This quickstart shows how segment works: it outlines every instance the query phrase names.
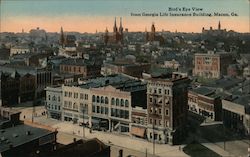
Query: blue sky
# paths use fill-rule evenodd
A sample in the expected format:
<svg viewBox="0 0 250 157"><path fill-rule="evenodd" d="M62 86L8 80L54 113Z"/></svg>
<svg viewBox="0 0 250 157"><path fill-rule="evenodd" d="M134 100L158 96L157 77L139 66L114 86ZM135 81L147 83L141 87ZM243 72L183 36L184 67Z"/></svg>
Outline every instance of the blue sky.
<svg viewBox="0 0 250 157"><path fill-rule="evenodd" d="M36 21L38 18L43 17L43 19L52 19L65 18L65 20L69 19L70 22L70 17L79 17L79 21L84 19L81 17L89 17L87 16L96 17L103 17L112 19L116 16L120 16L128 18L126 22L138 20L135 18L130 16L130 12L162 12L166 11L168 7L199 7L203 8L205 12L212 12L216 11L225 12L236 12L240 17L233 17L227 18L225 23L230 23L227 21L231 20L233 22L244 21L246 25L249 20L249 0L2 0L1 5L1 21L3 29L5 30L9 22L10 23L14 24L14 20L19 21L19 24L22 18ZM191 20L200 20L199 18L193 19L192 18L188 19L186 17L176 19L170 18L163 18L159 19L153 18L149 19L148 17L146 18L140 18L142 24L145 20L152 21L156 21L160 22L166 20L170 22L174 22L176 20L182 20L186 21ZM206 26L206 21L210 24L211 18L207 17L203 17L202 20ZM215 18L211 20L214 22L221 19ZM110 22L111 20L106 21Z"/></svg>

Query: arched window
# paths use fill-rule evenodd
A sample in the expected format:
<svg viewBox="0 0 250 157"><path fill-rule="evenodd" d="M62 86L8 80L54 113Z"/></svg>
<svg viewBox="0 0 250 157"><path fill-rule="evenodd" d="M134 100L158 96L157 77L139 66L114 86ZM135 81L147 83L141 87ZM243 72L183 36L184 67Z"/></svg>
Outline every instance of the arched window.
<svg viewBox="0 0 250 157"><path fill-rule="evenodd" d="M125 106L128 107L129 105L129 101L127 100L125 100Z"/></svg>
<svg viewBox="0 0 250 157"><path fill-rule="evenodd" d="M95 102L96 100L96 98L94 94L92 97L92 102Z"/></svg>
<svg viewBox="0 0 250 157"><path fill-rule="evenodd" d="M110 103L108 101L108 99L109 98L105 97L105 104L106 104Z"/></svg>
<svg viewBox="0 0 250 157"><path fill-rule="evenodd" d="M105 97L101 96L101 103L104 103L104 98Z"/></svg>
<svg viewBox="0 0 250 157"><path fill-rule="evenodd" d="M124 100L122 98L120 104L121 102L121 106L124 106Z"/></svg>
<svg viewBox="0 0 250 157"><path fill-rule="evenodd" d="M111 100L111 105L114 105L115 103L115 99L113 97Z"/></svg>
<svg viewBox="0 0 250 157"><path fill-rule="evenodd" d="M116 98L116 106L120 105L119 104L119 100L120 99Z"/></svg>
<svg viewBox="0 0 250 157"><path fill-rule="evenodd" d="M50 100L50 95L48 95L48 100Z"/></svg>
<svg viewBox="0 0 250 157"><path fill-rule="evenodd" d="M97 97L97 103L101 102L100 101L100 97L98 95Z"/></svg>

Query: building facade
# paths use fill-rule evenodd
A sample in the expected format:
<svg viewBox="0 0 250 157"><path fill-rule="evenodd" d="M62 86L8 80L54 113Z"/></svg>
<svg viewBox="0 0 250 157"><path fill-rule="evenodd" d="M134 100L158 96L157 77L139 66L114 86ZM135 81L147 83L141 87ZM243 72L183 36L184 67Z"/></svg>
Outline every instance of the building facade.
<svg viewBox="0 0 250 157"><path fill-rule="evenodd" d="M210 89L203 87L197 87L199 88L191 89L188 92L188 107L189 111L209 119L213 121L217 121L221 120L222 112L222 107L221 100L219 96L216 96L215 90Z"/></svg>
<svg viewBox="0 0 250 157"><path fill-rule="evenodd" d="M148 83L147 88L147 95L148 125L147 134L148 140L153 142L162 143L176 144L184 138L186 133L185 128L187 118L187 114L188 94L187 87L189 83L189 79L186 77L173 76L172 78L166 78L162 77L156 78L151 78Z"/></svg>
<svg viewBox="0 0 250 157"><path fill-rule="evenodd" d="M234 62L231 54L226 52L220 53L209 52L206 54L196 53L194 57L194 64L193 75L196 76L207 78L219 78L222 76L227 74L227 67Z"/></svg>
<svg viewBox="0 0 250 157"><path fill-rule="evenodd" d="M47 87L45 88L46 92L46 105L45 105L48 112L48 116L49 118L53 118L56 119L61 120L62 116L62 111L61 113L62 107L62 88L60 87Z"/></svg>
<svg viewBox="0 0 250 157"><path fill-rule="evenodd" d="M63 61L60 65L60 73L66 73L80 75L83 77L93 77L100 76L101 70L101 66L99 65L94 64L96 63L91 63L85 60L81 59L70 59Z"/></svg>

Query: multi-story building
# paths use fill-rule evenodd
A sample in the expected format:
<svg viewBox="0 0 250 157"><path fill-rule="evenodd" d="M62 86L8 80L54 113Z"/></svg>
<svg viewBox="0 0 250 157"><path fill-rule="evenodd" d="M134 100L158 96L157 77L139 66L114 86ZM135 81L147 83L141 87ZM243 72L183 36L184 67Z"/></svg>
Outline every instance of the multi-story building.
<svg viewBox="0 0 250 157"><path fill-rule="evenodd" d="M48 112L48 117L56 119L61 120L62 115L60 114L62 114L61 109L62 111L62 87L47 87L45 88L46 92L46 105L45 105Z"/></svg>
<svg viewBox="0 0 250 157"><path fill-rule="evenodd" d="M69 60L62 61L60 65L60 73L68 73L72 74L81 75L83 77L93 77L100 76L101 66L99 65L93 64L95 63L90 63L89 61L81 59L67 59Z"/></svg>
<svg viewBox="0 0 250 157"><path fill-rule="evenodd" d="M223 124L227 127L241 134L249 135L250 133L250 96L249 94L247 95L241 96L230 99L228 99L222 100L223 116Z"/></svg>
<svg viewBox="0 0 250 157"><path fill-rule="evenodd" d="M172 75L172 77L167 77L163 76L152 78L148 80L147 91L147 95L148 125L147 134L148 140L159 143L164 143L175 144L181 141L185 137L186 133L185 127L186 125L187 115L188 93L187 89L189 82L189 78L176 75Z"/></svg>
<svg viewBox="0 0 250 157"><path fill-rule="evenodd" d="M198 88L190 89L188 92L188 107L189 111L194 112L192 113L198 114L204 117L214 121L221 120L221 118L222 106L220 97L216 95L215 90L204 87L196 87Z"/></svg>
<svg viewBox="0 0 250 157"><path fill-rule="evenodd" d="M151 64L147 63L133 63L125 61L117 61L113 62L105 62L101 70L102 75L107 75L123 73L134 77L142 77L142 73L144 72L148 72L150 70Z"/></svg>
<svg viewBox="0 0 250 157"><path fill-rule="evenodd" d="M137 107L137 106L132 108L131 118L130 129L130 134L137 137L142 138L146 138L147 123L147 109L142 107Z"/></svg>
<svg viewBox="0 0 250 157"><path fill-rule="evenodd" d="M231 63L232 65L233 61L232 54L231 54L227 52L222 52L214 53L213 51L209 51L209 52L205 54L201 53L197 53L195 54L194 63L193 75L202 77L207 78L219 78L222 76L227 74L227 68Z"/></svg>
<svg viewBox="0 0 250 157"><path fill-rule="evenodd" d="M131 117L132 107L139 106L146 107L146 84L139 80L133 79L129 77L122 75L112 75L110 76L97 78L88 80L80 84L73 86L62 86L62 120L67 121L72 121L75 123L86 125L95 129L100 129L112 131L125 132L129 132L130 128Z"/></svg>
<svg viewBox="0 0 250 157"><path fill-rule="evenodd" d="M27 46L22 45L24 46L19 45L21 46L17 46L11 47L10 52L10 56L12 56L16 54L21 54L30 53L31 51L29 47Z"/></svg>
<svg viewBox="0 0 250 157"><path fill-rule="evenodd" d="M34 98L29 98L29 100L33 100L35 99L37 100L45 97L45 93L44 88L51 85L52 83L52 77L51 70L50 70L46 68L29 66L22 66L18 65L6 64L7 65L0 66L0 71L4 72L5 73L13 73L17 72L21 77L22 78L20 82L22 91L20 91L23 95L27 95L29 97L33 95L34 93Z"/></svg>
<svg viewBox="0 0 250 157"><path fill-rule="evenodd" d="M64 86L63 84L62 88L63 94L62 113L62 120L65 121L73 121L74 123L85 124L89 124L91 128L91 108L92 110L90 95L90 90L88 89L82 88L79 86Z"/></svg>

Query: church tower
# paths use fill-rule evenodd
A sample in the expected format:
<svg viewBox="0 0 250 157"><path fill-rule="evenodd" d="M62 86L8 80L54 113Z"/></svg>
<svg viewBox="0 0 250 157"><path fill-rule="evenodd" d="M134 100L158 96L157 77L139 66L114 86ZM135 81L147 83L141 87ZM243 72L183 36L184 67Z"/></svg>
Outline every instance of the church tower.
<svg viewBox="0 0 250 157"><path fill-rule="evenodd" d="M115 18L114 27L113 28L113 32L116 33L118 29L117 30L116 20L116 16Z"/></svg>
<svg viewBox="0 0 250 157"><path fill-rule="evenodd" d="M150 38L152 38L149 40L154 41L155 35L155 27L154 23L152 23L151 30L151 34Z"/></svg>
<svg viewBox="0 0 250 157"><path fill-rule="evenodd" d="M219 30L221 30L221 24L219 20L218 29Z"/></svg>
<svg viewBox="0 0 250 157"><path fill-rule="evenodd" d="M65 38L62 26L61 29L60 38L60 42L61 46L64 46L65 42Z"/></svg>
<svg viewBox="0 0 250 157"><path fill-rule="evenodd" d="M106 28L104 38L104 42L107 46L109 38L108 34L108 30L106 26Z"/></svg>

